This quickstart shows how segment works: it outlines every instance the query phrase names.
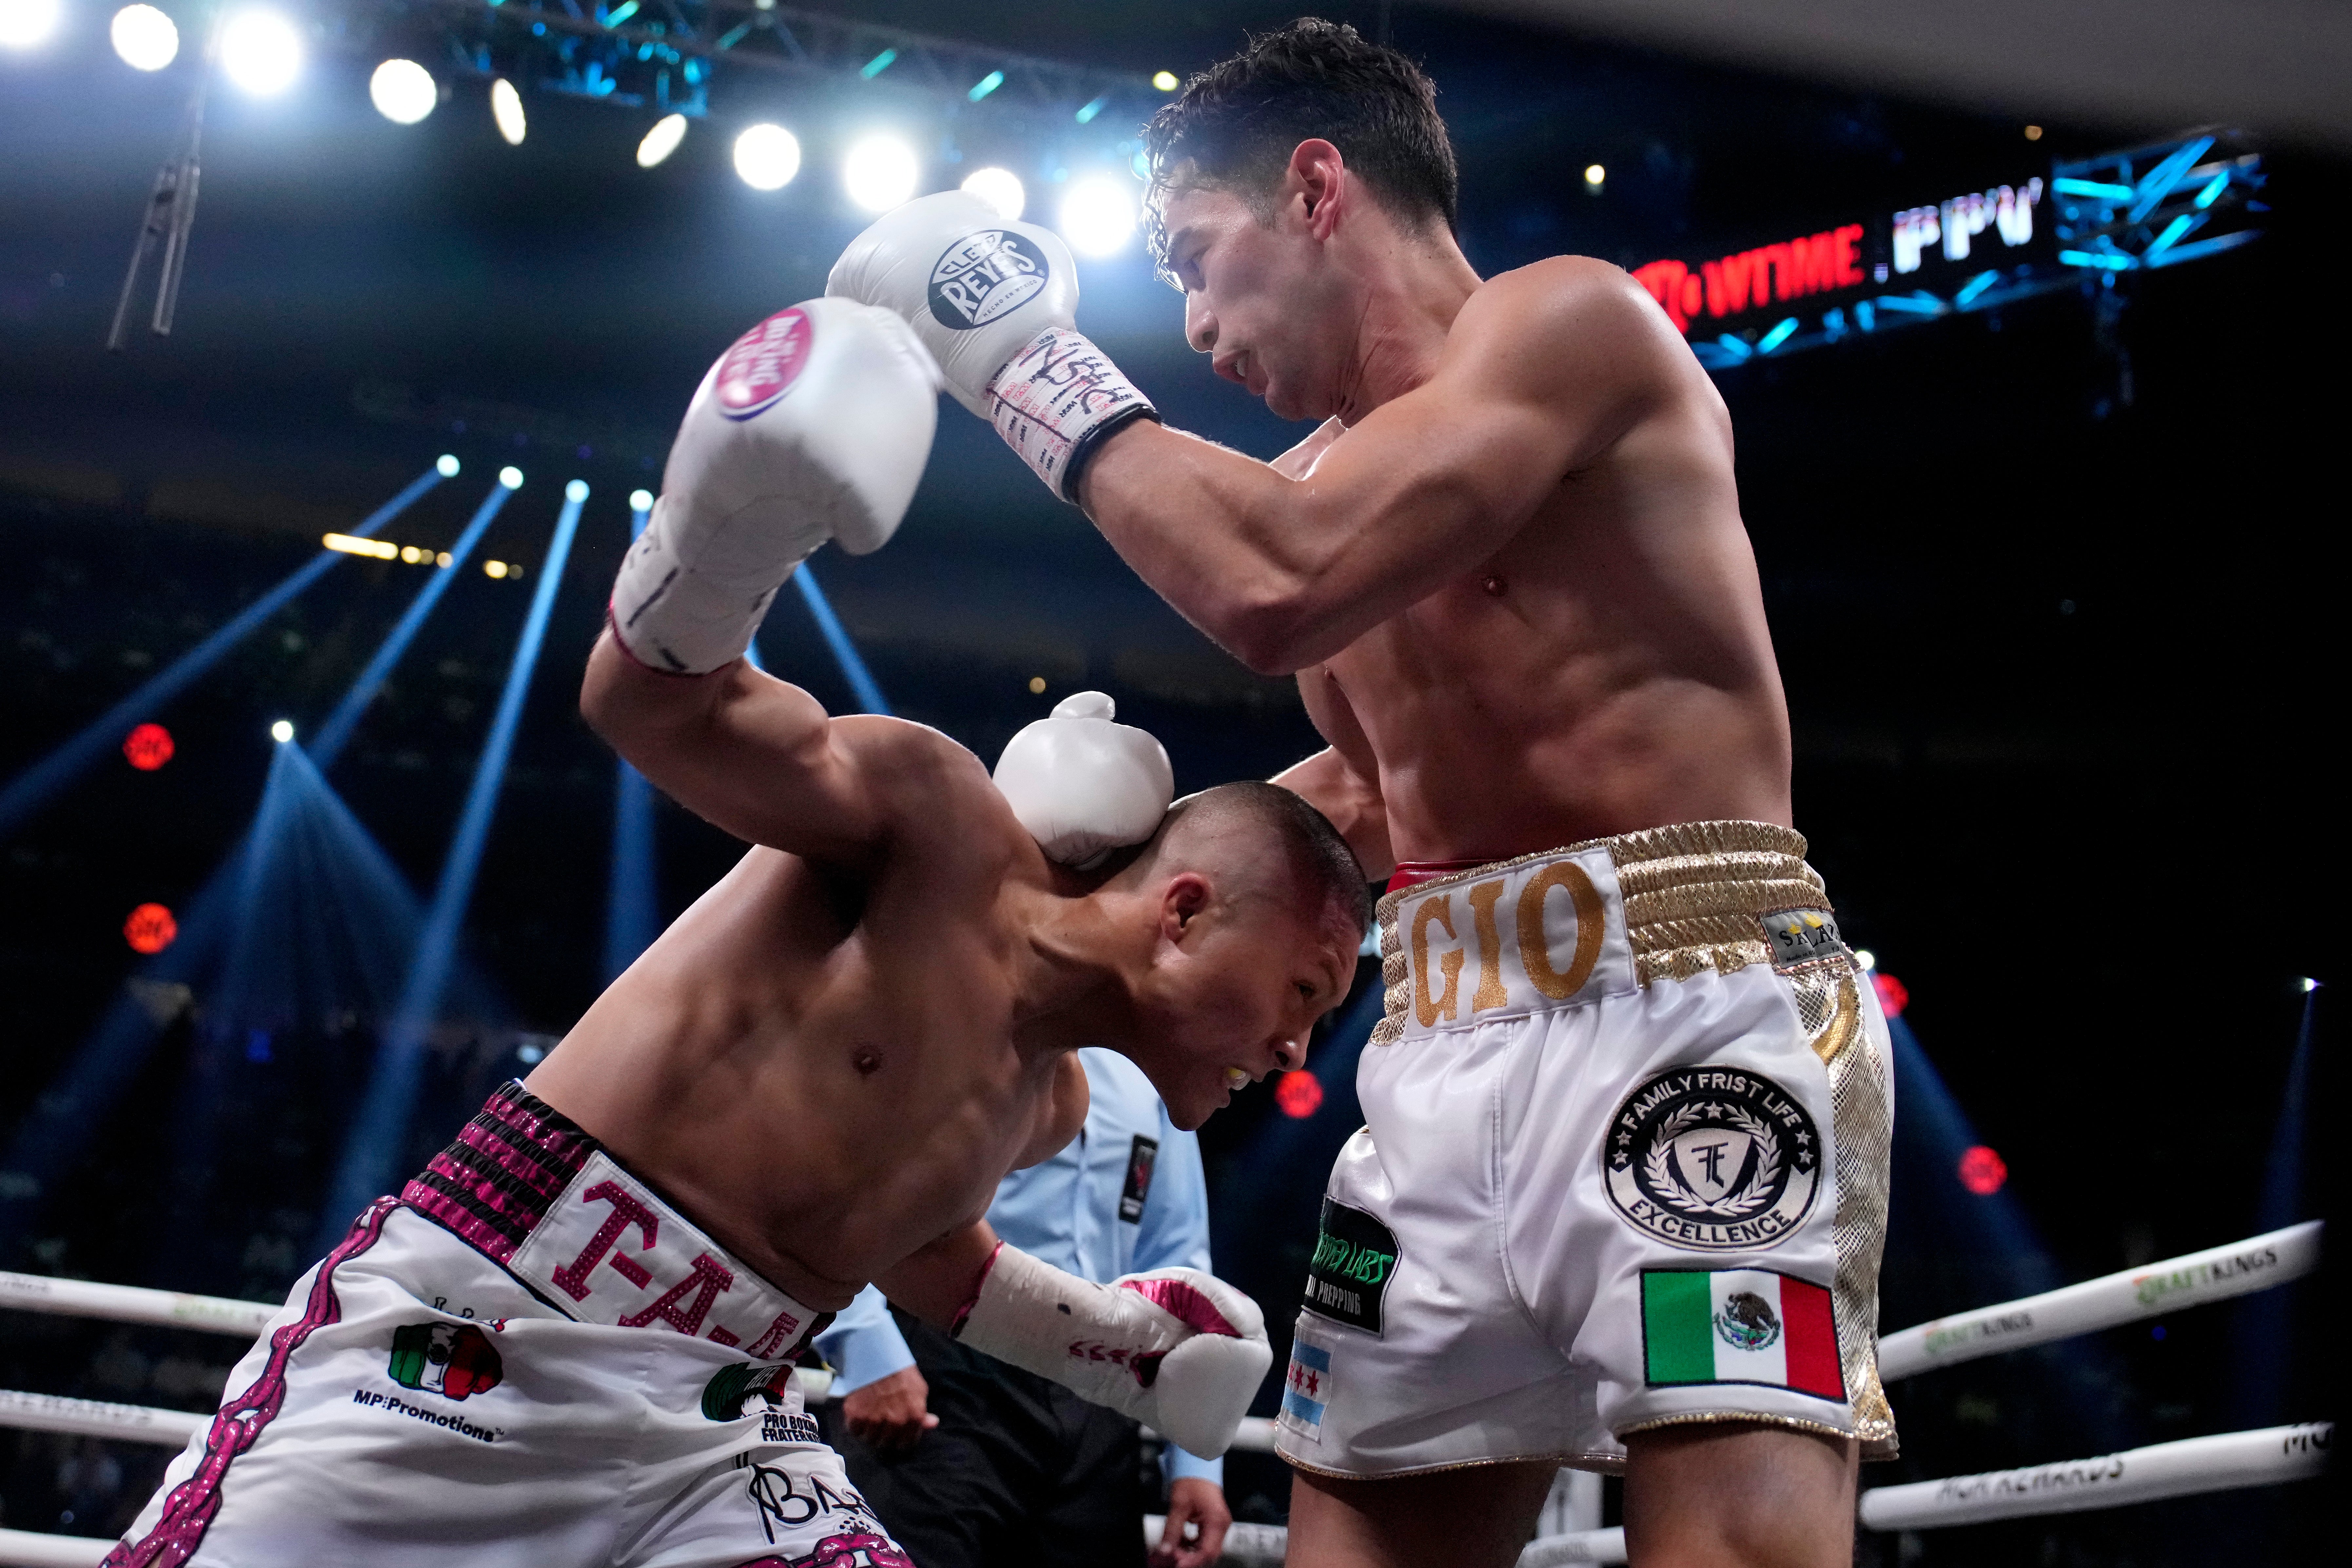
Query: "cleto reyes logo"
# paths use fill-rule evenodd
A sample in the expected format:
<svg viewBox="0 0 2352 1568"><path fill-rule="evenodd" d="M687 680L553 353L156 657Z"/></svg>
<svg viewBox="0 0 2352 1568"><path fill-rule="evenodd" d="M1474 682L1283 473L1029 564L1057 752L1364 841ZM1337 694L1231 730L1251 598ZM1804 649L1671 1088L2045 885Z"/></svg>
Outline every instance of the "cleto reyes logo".
<svg viewBox="0 0 2352 1568"><path fill-rule="evenodd" d="M775 405L790 389L807 363L814 328L805 312L796 306L772 315L739 339L722 358L716 373L714 391L724 416L739 421L750 419Z"/></svg>

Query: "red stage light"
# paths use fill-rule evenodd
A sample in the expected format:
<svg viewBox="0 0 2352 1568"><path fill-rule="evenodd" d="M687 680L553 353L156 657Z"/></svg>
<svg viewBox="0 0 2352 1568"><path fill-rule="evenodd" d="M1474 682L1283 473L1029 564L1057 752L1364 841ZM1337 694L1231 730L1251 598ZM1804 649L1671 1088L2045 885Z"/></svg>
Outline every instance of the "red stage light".
<svg viewBox="0 0 2352 1568"><path fill-rule="evenodd" d="M1991 1147L1978 1145L1964 1151L1958 1163L1958 1179L1967 1190L1979 1195L1990 1195L2001 1188L2007 1179L2008 1170L2003 1159Z"/></svg>
<svg viewBox="0 0 2352 1568"><path fill-rule="evenodd" d="M177 936L176 921L170 909L159 903L150 902L138 905L127 918L123 927L124 939L135 952L144 954L157 953L170 945Z"/></svg>
<svg viewBox="0 0 2352 1568"><path fill-rule="evenodd" d="M1312 1073L1305 1070L1285 1072L1276 1082L1275 1096L1277 1106L1284 1114L1295 1119L1306 1119L1314 1115L1321 1106L1325 1097L1321 1085Z"/></svg>
<svg viewBox="0 0 2352 1568"><path fill-rule="evenodd" d="M131 765L141 771L155 771L169 762L174 753L175 745L170 731L159 723L142 722L132 729L124 741L122 750Z"/></svg>
<svg viewBox="0 0 2352 1568"><path fill-rule="evenodd" d="M1902 982L1891 974L1881 971L1873 971L1872 977L1883 1012L1890 1018L1901 1016L1907 1005L1908 991Z"/></svg>

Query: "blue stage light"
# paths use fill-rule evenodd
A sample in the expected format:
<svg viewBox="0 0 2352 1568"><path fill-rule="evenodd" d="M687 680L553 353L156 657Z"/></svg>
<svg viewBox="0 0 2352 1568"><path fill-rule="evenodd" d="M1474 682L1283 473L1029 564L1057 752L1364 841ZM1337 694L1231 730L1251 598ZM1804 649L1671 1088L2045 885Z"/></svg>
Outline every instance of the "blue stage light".
<svg viewBox="0 0 2352 1568"><path fill-rule="evenodd" d="M61 792L74 778L110 750L131 725L152 715L216 664L220 658L344 557L336 552L323 552L17 777L0 792L0 835L5 835ZM439 482L443 475L430 470L415 480L351 531L354 537L369 537Z"/></svg>
<svg viewBox="0 0 2352 1568"><path fill-rule="evenodd" d="M584 481L575 479L567 483L564 492L567 500L577 502L584 501L590 493L589 488Z"/></svg>
<svg viewBox="0 0 2352 1568"><path fill-rule="evenodd" d="M1964 283L1955 293L1953 302L1956 308L1965 309L1991 287L1999 279L1999 270L1990 269L1976 275Z"/></svg>
<svg viewBox="0 0 2352 1568"><path fill-rule="evenodd" d="M837 618L809 568L804 563L793 578L864 712L888 715L892 711L873 677Z"/></svg>
<svg viewBox="0 0 2352 1568"><path fill-rule="evenodd" d="M321 773L331 767L361 718L457 575L461 566L514 490L502 484L492 487L449 552L447 567L429 574L425 584L321 726L309 752Z"/></svg>
<svg viewBox="0 0 2352 1568"><path fill-rule="evenodd" d="M395 1179L416 1089L425 1038L443 1001L517 729L558 586L570 552L583 501L568 499L562 508L509 668L508 679L448 848L404 990L380 1043L377 1057L321 1214L322 1251L340 1237L351 1217Z"/></svg>
<svg viewBox="0 0 2352 1568"><path fill-rule="evenodd" d="M1794 334L1798 328L1799 321L1797 317L1790 317L1783 320L1765 333L1756 345L1756 352L1760 354L1769 353Z"/></svg>
<svg viewBox="0 0 2352 1568"><path fill-rule="evenodd" d="M459 459L453 455L444 454L436 460L436 469L443 478L454 478L460 470Z"/></svg>

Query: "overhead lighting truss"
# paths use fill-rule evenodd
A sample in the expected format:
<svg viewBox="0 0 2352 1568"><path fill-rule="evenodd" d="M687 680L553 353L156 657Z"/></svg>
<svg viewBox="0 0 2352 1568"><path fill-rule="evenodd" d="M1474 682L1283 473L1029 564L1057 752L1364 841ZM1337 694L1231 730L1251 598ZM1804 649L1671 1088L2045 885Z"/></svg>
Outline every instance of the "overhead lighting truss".
<svg viewBox="0 0 2352 1568"><path fill-rule="evenodd" d="M709 0L345 0L346 31L362 35L425 23L444 37L447 64L474 76L511 75L530 88L699 117L709 112L710 79L718 72L761 71L849 90L925 97L950 113L984 110L1085 126L1106 115L1124 131L1164 98L1145 74L1100 69L787 6Z"/></svg>

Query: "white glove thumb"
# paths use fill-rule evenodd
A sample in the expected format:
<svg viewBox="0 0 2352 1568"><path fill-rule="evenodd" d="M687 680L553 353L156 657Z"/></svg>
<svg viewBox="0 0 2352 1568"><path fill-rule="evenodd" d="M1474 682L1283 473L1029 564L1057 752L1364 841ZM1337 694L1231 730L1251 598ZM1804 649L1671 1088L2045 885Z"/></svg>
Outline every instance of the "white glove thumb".
<svg viewBox="0 0 2352 1568"><path fill-rule="evenodd" d="M1105 693L1087 691L1063 700L1049 718L1027 725L1007 744L994 770L993 783L1050 859L1081 867L1109 849L1142 843L1157 830L1173 798L1172 769L1161 745L1145 731L1113 721L1114 703Z"/></svg>

